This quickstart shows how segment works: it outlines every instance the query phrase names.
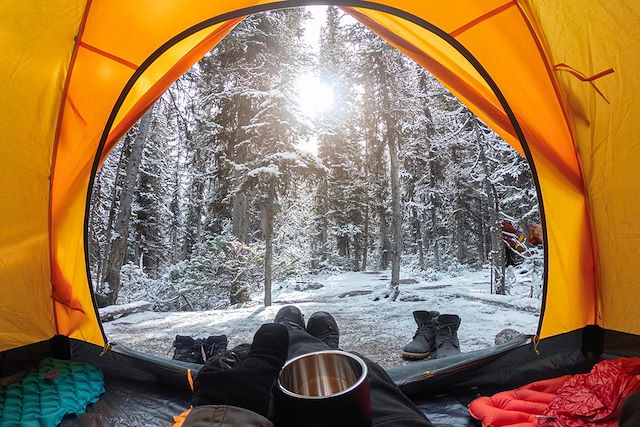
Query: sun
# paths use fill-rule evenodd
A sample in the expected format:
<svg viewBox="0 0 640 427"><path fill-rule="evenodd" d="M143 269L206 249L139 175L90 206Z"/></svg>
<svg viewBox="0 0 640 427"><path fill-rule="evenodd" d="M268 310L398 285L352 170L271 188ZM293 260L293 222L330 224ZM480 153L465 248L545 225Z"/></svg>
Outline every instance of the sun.
<svg viewBox="0 0 640 427"><path fill-rule="evenodd" d="M330 109L334 102L334 94L333 87L325 83L317 76L313 74L304 74L297 80L296 84L299 106L302 112L309 118L313 118Z"/></svg>

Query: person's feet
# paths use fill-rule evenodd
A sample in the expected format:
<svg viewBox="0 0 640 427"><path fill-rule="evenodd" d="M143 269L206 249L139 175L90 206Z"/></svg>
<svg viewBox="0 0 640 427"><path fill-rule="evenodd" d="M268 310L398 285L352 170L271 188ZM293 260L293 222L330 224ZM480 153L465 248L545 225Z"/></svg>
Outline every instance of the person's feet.
<svg viewBox="0 0 640 427"><path fill-rule="evenodd" d="M290 305L283 307L279 310L274 319L274 323L277 323L285 325L288 328L292 327L304 330L305 326L304 317L300 310L296 306Z"/></svg>
<svg viewBox="0 0 640 427"><path fill-rule="evenodd" d="M305 324L304 317L299 308L292 305L288 305L279 310L274 319L274 323L284 324L289 329L293 328L304 330L308 333L326 344L333 349L338 349L339 343L339 331L337 323L335 319L330 313L323 311L319 311L312 314L305 328Z"/></svg>
<svg viewBox="0 0 640 427"><path fill-rule="evenodd" d="M338 349L339 343L339 331L337 323L334 318L329 312L319 311L312 314L307 323L306 331L311 335L319 339L333 349Z"/></svg>

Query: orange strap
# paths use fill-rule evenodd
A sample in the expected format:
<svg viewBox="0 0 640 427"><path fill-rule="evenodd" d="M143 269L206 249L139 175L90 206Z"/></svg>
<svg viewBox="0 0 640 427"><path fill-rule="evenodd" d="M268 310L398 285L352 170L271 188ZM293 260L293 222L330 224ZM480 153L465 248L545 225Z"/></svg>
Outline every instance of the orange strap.
<svg viewBox="0 0 640 427"><path fill-rule="evenodd" d="M102 56L119 63L125 66L134 70L138 69L137 65L131 62L112 54L102 50L94 46L88 44L83 41L78 41L78 45L92 52Z"/></svg>
<svg viewBox="0 0 640 427"><path fill-rule="evenodd" d="M194 392L194 382L191 369L187 369L187 378L191 391Z"/></svg>
<svg viewBox="0 0 640 427"><path fill-rule="evenodd" d="M450 32L450 36L455 37L484 21L485 21L517 4L516 0L511 0L503 5L496 8L484 14L462 26L457 29Z"/></svg>
<svg viewBox="0 0 640 427"><path fill-rule="evenodd" d="M555 65L554 69L558 71L565 71L569 73L575 77L579 80L583 82L589 82L599 95L609 104L611 103L608 100L604 95L597 87L593 82L597 79L614 72L614 68L610 68L595 74L589 77L572 67L564 63L560 63Z"/></svg>
<svg viewBox="0 0 640 427"><path fill-rule="evenodd" d="M179 415L173 417L174 424L173 424L169 427L181 427L186 419L190 413L192 409L193 408L188 408Z"/></svg>

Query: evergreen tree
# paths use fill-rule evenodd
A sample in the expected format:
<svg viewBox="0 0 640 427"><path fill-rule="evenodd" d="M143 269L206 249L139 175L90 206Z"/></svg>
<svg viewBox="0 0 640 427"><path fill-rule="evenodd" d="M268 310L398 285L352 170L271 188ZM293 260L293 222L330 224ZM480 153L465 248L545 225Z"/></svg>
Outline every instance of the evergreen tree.
<svg viewBox="0 0 640 427"><path fill-rule="evenodd" d="M326 23L321 32L318 69L322 80L331 86L335 94L334 105L318 116L315 128L318 134L318 155L328 172L318 189L317 207L320 241L320 260L326 260L330 246L328 237L335 241L336 254L356 271L361 269L363 246L362 225L364 217L363 208L363 193L364 185L362 173L363 148L355 127L355 108L356 88L352 57L346 39L345 28L340 26L340 19L343 14L335 7L328 7Z"/></svg>
<svg viewBox="0 0 640 427"><path fill-rule="evenodd" d="M236 150L241 149L246 153L245 162L238 156L228 162L233 168L234 196L249 195L259 210L262 236L265 242L264 278L265 306L271 305L274 224L279 206L279 198L288 193L294 179L319 173L323 168L316 158L296 149L302 130L299 111L292 107L295 96L295 79L302 67L303 58L302 26L306 16L303 10L283 12L274 12L256 15L258 20L255 28L256 45L263 48L256 53L257 66L253 73L252 100L251 120L243 129L247 137L236 145Z"/></svg>
<svg viewBox="0 0 640 427"><path fill-rule="evenodd" d="M264 283L265 304L270 304L271 281L324 268L360 270L391 268L390 298L398 297L400 265L455 274L455 270L492 267L492 290L509 293L508 272L504 268L501 222L508 219L525 232L530 224L539 222L536 193L526 161L475 117L428 73L360 25L351 23L336 7L329 7L321 34L317 56L312 61L302 37L306 11L290 10L250 15L163 96L151 123L146 147L135 141L145 128L139 123L114 150L96 178L90 213L89 260L95 280L119 289L115 277L123 270L126 301L145 295L163 309L196 309L242 303ZM312 118L303 117L297 106L296 81L302 72L312 69L335 93L333 106ZM301 140L318 139L318 158L298 149ZM528 248L523 255L539 262L535 249Z"/></svg>
<svg viewBox="0 0 640 427"><path fill-rule="evenodd" d="M161 269L166 261L166 242L164 238L167 213L165 188L167 164L165 157L168 147L167 140L169 139L166 106L160 102L151 125L149 140L144 148L140 165L138 183L134 198L134 202L131 239L129 246L133 251L135 261L144 268L151 277L158 277Z"/></svg>
<svg viewBox="0 0 640 427"><path fill-rule="evenodd" d="M403 143L405 126L411 116L404 114L403 106L407 96L406 78L410 71L409 62L397 51L381 39L368 31L360 31L358 41L360 45L360 71L365 83L365 102L378 110L377 119L370 124L369 134L376 146L372 147L377 161L381 164L385 148L388 158L388 182L391 199L390 203L385 203L383 197L378 197L378 212L380 224L381 258L381 265L384 269L391 260L390 298L395 301L399 294L400 266L403 243L402 223L403 215L402 198L400 182L400 169L399 152ZM387 206L391 206L391 226L389 230ZM383 188L381 184L379 196L383 195ZM376 172L382 172L379 165Z"/></svg>

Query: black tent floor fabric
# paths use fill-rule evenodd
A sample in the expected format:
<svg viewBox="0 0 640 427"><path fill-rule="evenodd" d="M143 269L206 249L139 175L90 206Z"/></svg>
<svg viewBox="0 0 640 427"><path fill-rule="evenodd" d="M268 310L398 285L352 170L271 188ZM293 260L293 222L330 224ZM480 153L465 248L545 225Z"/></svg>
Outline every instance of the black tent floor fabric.
<svg viewBox="0 0 640 427"><path fill-rule="evenodd" d="M534 343L527 337L503 345L448 358L422 361L387 370L390 376L417 405L435 426L463 427L481 425L469 416L467 404L477 397L515 388L534 381L565 375L588 372L598 360L621 356L632 356L640 354L640 337L592 327L588 327ZM66 351L60 351L60 342L54 346L46 342L30 346L11 353L5 353L0 361L0 372L4 375L46 355L66 356L74 360L89 362L104 372L106 391L99 401L89 407L86 413L78 417L64 419L62 426L169 426L174 416L181 413L190 406L191 394L187 373L190 368L195 375L200 366L161 358L132 350L117 344L104 353L102 348L76 340L68 340Z"/></svg>

